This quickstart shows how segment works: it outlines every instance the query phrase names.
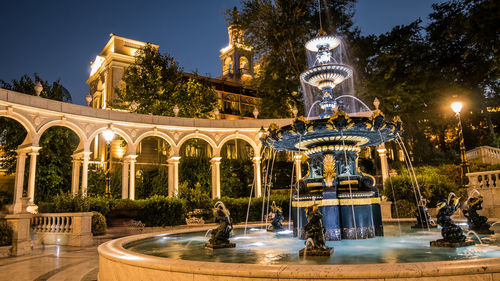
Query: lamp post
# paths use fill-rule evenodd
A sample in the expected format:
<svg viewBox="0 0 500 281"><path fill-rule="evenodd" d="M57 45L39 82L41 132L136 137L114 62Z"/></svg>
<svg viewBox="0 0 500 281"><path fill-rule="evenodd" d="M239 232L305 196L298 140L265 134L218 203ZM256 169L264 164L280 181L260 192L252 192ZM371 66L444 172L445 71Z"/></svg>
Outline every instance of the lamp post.
<svg viewBox="0 0 500 281"><path fill-rule="evenodd" d="M461 182L464 187L467 183L467 178L466 174L469 173L469 165L467 162L466 155L466 151L464 143L463 133L460 115L460 112L463 106L461 102L455 102L451 104L452 111L453 110L456 114L456 116L458 120L459 138L460 156L461 163L460 164L462 168L461 181Z"/></svg>
<svg viewBox="0 0 500 281"><path fill-rule="evenodd" d="M115 134L112 130L108 128L102 134L106 142L106 160L107 158L106 165L106 169L105 173L106 179L105 178L106 182L105 196L109 198L111 197L110 182L110 158L111 160L110 153L110 146L111 142L113 139Z"/></svg>

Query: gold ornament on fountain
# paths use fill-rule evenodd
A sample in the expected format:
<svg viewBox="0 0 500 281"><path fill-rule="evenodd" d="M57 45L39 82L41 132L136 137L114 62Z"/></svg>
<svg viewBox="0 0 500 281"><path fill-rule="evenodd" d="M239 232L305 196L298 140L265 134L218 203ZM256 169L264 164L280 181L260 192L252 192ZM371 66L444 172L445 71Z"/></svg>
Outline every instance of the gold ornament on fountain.
<svg viewBox="0 0 500 281"><path fill-rule="evenodd" d="M327 187L331 187L336 176L336 169L335 162L334 158L332 154L326 154L323 161L323 175L324 181Z"/></svg>

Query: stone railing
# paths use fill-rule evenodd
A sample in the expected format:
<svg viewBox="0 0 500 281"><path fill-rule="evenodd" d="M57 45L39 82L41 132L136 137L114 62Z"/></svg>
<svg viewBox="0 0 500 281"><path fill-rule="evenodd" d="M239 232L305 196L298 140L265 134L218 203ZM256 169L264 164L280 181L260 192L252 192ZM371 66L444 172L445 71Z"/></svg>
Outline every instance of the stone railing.
<svg viewBox="0 0 500 281"><path fill-rule="evenodd" d="M50 244L76 246L87 246L92 244L91 222L92 216L92 212L85 212L83 213L46 213L35 215L31 220L31 229L35 234L37 242L43 244Z"/></svg>
<svg viewBox="0 0 500 281"><path fill-rule="evenodd" d="M466 157L468 161L477 161L485 163L494 164L500 164L500 149L498 148L487 146L481 146L466 152Z"/></svg>
<svg viewBox="0 0 500 281"><path fill-rule="evenodd" d="M489 188L500 187L500 170L496 170L492 171L488 171L480 172L468 173L466 174L468 178L469 182L468 187L475 188Z"/></svg>

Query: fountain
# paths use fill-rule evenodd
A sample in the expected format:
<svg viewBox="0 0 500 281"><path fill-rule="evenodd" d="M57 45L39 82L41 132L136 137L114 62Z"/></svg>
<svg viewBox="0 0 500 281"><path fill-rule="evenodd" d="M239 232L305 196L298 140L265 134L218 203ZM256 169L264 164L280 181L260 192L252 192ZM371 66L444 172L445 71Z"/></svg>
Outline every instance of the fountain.
<svg viewBox="0 0 500 281"><path fill-rule="evenodd" d="M272 219L271 224L267 227L267 231L273 232L274 231L279 231L283 229L282 225L282 221L284 220L282 209L276 205L275 201L273 201L271 207L271 211L268 215L268 218Z"/></svg>
<svg viewBox="0 0 500 281"><path fill-rule="evenodd" d="M414 214L417 220L416 224L412 226L412 229L422 229L437 228L437 225L428 213L427 202L425 199L421 199L417 207L417 210L414 211Z"/></svg>
<svg viewBox="0 0 500 281"><path fill-rule="evenodd" d="M491 224L487 223L488 219L487 217L479 215L477 211L482 209L482 204L483 200L481 195L477 197L470 197L467 201L467 209L463 210L464 215L467 219L470 230L474 231L478 234L494 234L494 231L490 230Z"/></svg>
<svg viewBox="0 0 500 281"><path fill-rule="evenodd" d="M320 89L322 100L318 103L323 110L318 119L307 120L303 117L296 117L291 124L281 128L271 123L267 132L261 139L264 145L279 151L295 151L308 156L309 172L300 182L292 201L293 227L294 234L303 239L307 237L300 227L307 222L306 209L316 201L323 216L323 224L326 229L325 236L327 240L356 239L372 238L376 236L383 236L383 230L380 206L380 196L373 177L360 171L358 167L358 154L361 147L378 145L395 138L401 130L401 120L396 116L393 121L388 121L378 107L378 101L375 102L376 110L366 112L345 112L344 103L337 99L343 94L333 90L352 75L352 70L349 66L336 62L332 53L340 43L340 38L321 34L306 43L306 50L315 53L316 58L313 66L301 74L301 82Z"/></svg>
<svg viewBox="0 0 500 281"><path fill-rule="evenodd" d="M438 224L442 227L441 233L443 238L435 241L431 241L430 244L432 246L445 247L455 248L473 245L474 244L472 241L466 240L466 236L463 234L463 230L457 225L453 221L451 217L458 209L460 205L458 196L453 198L454 194L449 197L447 201L439 203L437 207L438 210L437 219Z"/></svg>
<svg viewBox="0 0 500 281"><path fill-rule="evenodd" d="M215 218L215 222L218 223L218 228L210 230L211 237L205 245L205 247L213 249L228 248L233 248L237 245L229 241L230 236L233 229L233 226L229 211L221 201L217 201L213 209L213 213Z"/></svg>
<svg viewBox="0 0 500 281"><path fill-rule="evenodd" d="M306 236L305 248L299 251L299 256L330 256L334 249L326 246L325 233L326 229L322 224L322 220L323 216L318 209L318 204L314 204L306 209L306 213L308 222L304 227L304 231Z"/></svg>
<svg viewBox="0 0 500 281"><path fill-rule="evenodd" d="M343 99L350 98L358 102L357 98L340 93L343 81L352 76L351 68L331 54L341 44L338 37L321 34L306 44L307 49L315 53L314 65L301 75L301 82L321 90L321 100L308 103L312 106L318 104L323 111L312 118L295 117L290 125L282 127L271 124L262 139L264 146L280 151L293 151L308 156L309 173L295 185L295 192L291 197L293 224L293 231L266 231L267 225L253 226L247 233L245 225L236 226L231 240L238 241L238 247L228 241L233 228L229 212L221 201L213 208L218 227L210 231L210 241L206 243L207 227L177 229L162 233L139 234L110 241L99 246L99 280L258 280L401 280L497 280L500 273L500 240L494 236L479 247L452 249L444 247L429 247L430 240L432 245L458 247L472 244L450 217L459 207L458 198L441 203L437 222L443 227L441 240L439 232L428 228L424 231L412 230L410 224L395 225L391 224L382 225L379 193L373 177L360 171L357 161L361 147L374 146L398 137L401 130L401 120L397 117L389 122L378 108L378 101L374 102L375 110L357 111ZM274 203L271 207L271 229L276 230L281 226L281 211ZM426 211L425 202L420 203L420 225L431 222ZM270 193L270 184L266 182L266 195ZM263 199L262 218L265 213ZM335 245L335 256L331 254ZM371 239L352 241L365 238Z"/></svg>

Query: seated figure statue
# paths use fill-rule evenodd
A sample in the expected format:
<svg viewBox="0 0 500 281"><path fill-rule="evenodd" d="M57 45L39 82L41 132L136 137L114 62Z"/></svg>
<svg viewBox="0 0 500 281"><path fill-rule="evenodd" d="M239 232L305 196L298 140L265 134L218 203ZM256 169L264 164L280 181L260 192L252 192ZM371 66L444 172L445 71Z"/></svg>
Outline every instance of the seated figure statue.
<svg viewBox="0 0 500 281"><path fill-rule="evenodd" d="M206 247L215 249L218 248L230 248L235 247L235 244L229 241L230 236L233 229L232 220L231 221L229 210L227 210L223 203L219 201L215 205L213 209L213 213L215 218L215 222L218 223L218 227L211 230L211 237L208 243L205 244Z"/></svg>
<svg viewBox="0 0 500 281"><path fill-rule="evenodd" d="M410 228L417 229L422 229L433 228L437 227L436 223L434 221L431 217L428 212L428 208L426 206L426 199L422 198L419 202L418 207L417 205L417 210L414 211L414 214L417 220L417 223Z"/></svg>
<svg viewBox="0 0 500 281"><path fill-rule="evenodd" d="M285 220L284 219L282 209L276 205L275 201L273 201L272 204L271 208L271 212L268 214L268 218L272 220L270 224L267 229L269 231L273 231L280 230L282 229L282 225L281 221Z"/></svg>
<svg viewBox="0 0 500 281"><path fill-rule="evenodd" d="M322 221L323 215L319 210L317 204L314 204L306 209L307 220L307 224L303 228L304 233L305 231L306 243L305 241L306 248L299 251L299 255L316 256L329 256L334 249L326 246L325 231L327 230L323 226Z"/></svg>

